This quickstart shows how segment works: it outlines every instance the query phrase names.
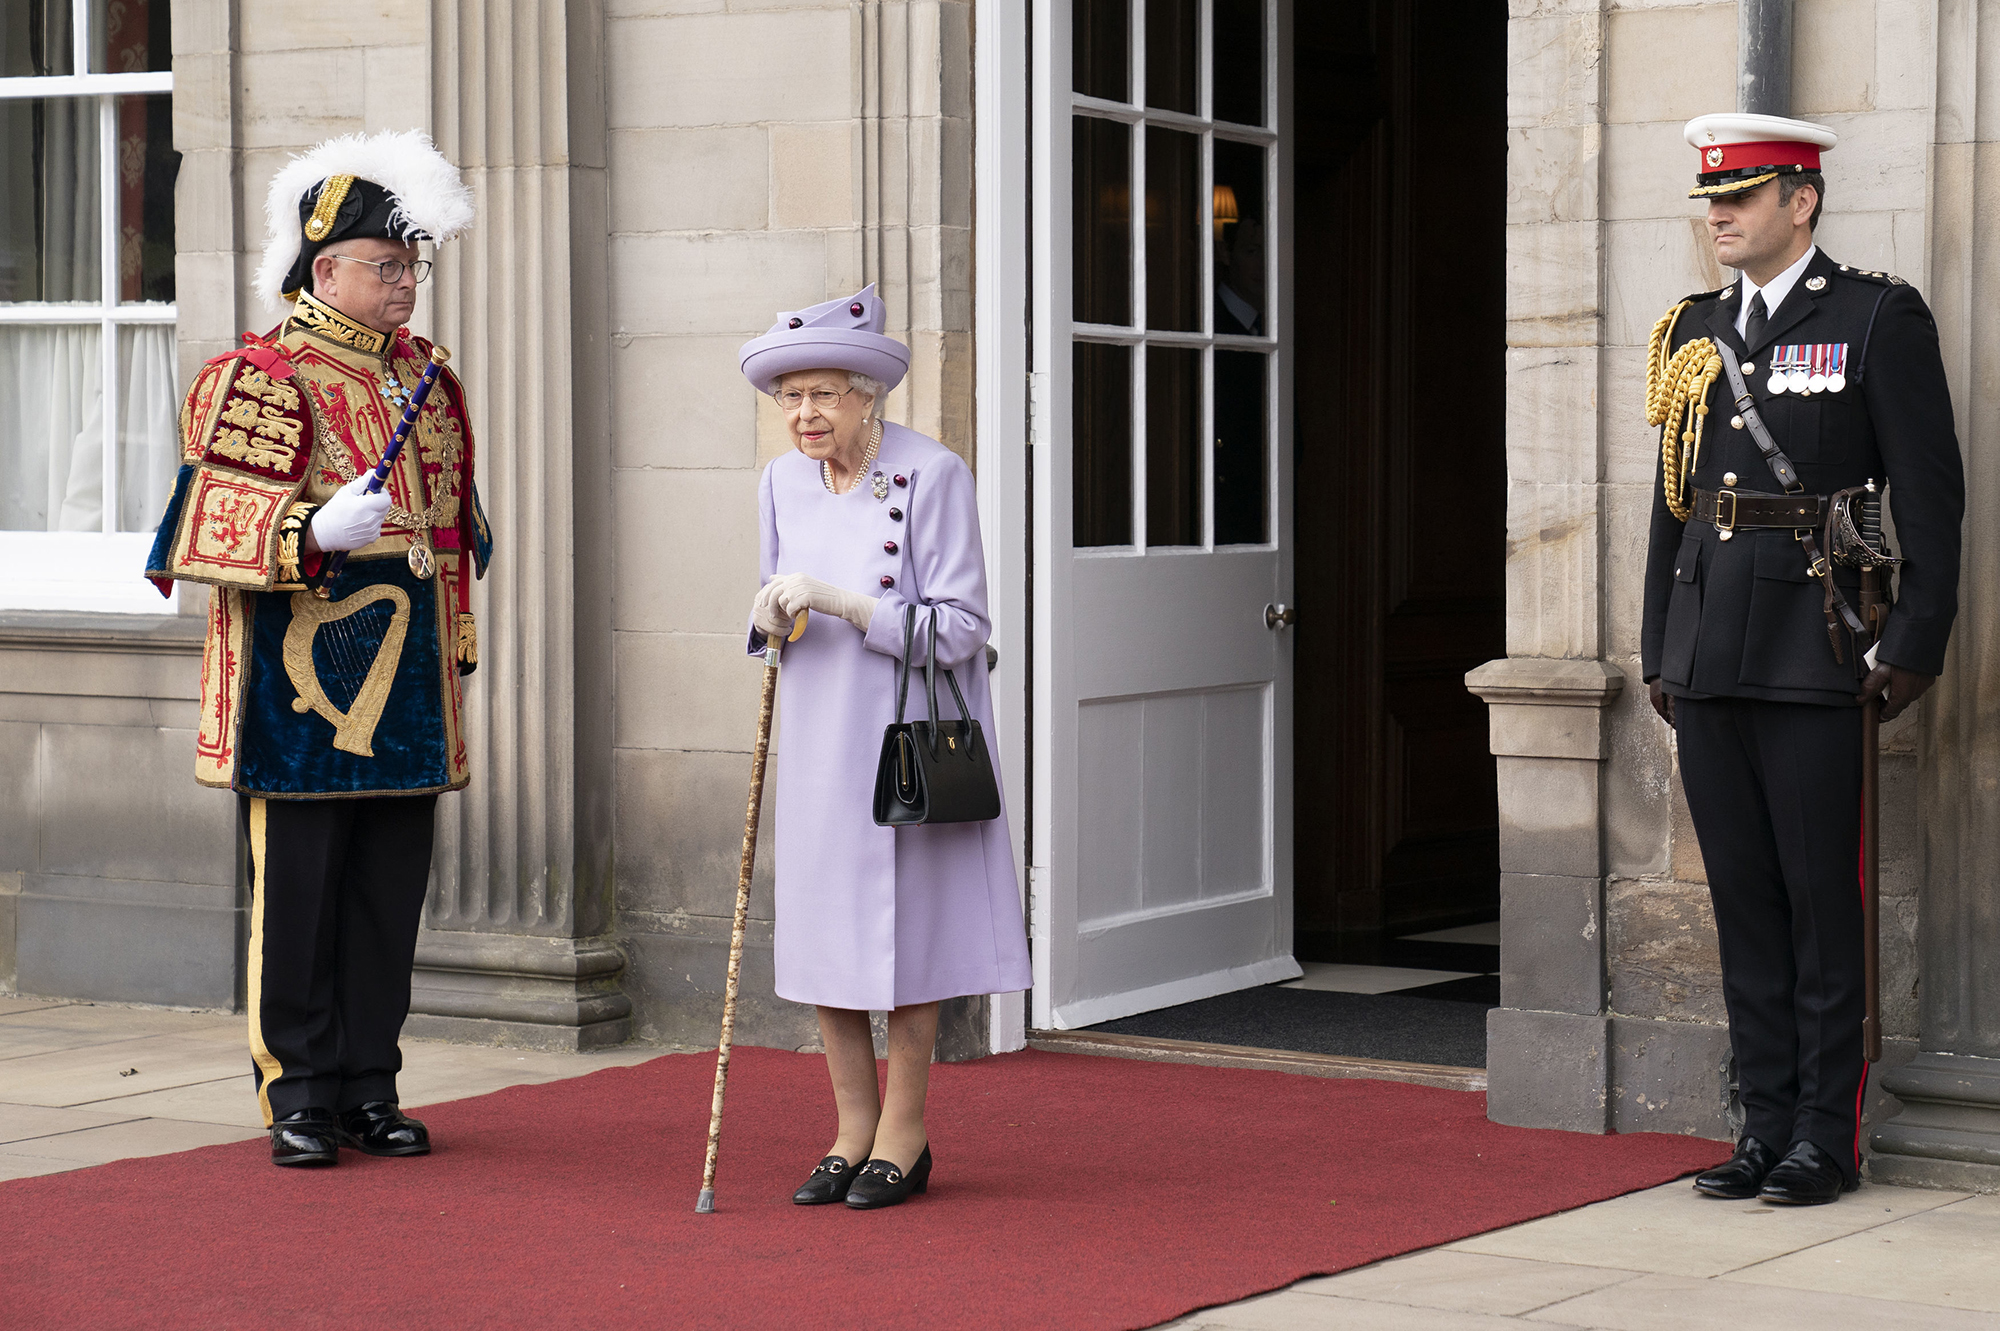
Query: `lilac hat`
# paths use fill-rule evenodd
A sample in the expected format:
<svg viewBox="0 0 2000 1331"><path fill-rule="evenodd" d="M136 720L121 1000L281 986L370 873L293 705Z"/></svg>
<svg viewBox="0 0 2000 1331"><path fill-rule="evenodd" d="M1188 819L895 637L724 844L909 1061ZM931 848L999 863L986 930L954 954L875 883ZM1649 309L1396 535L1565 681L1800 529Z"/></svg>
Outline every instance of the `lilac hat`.
<svg viewBox="0 0 2000 1331"><path fill-rule="evenodd" d="M780 376L802 370L839 369L877 379L889 390L897 386L909 370L910 352L905 345L883 334L887 312L872 283L856 295L815 305L799 311L783 312L768 332L742 345L739 368L759 392L770 392Z"/></svg>

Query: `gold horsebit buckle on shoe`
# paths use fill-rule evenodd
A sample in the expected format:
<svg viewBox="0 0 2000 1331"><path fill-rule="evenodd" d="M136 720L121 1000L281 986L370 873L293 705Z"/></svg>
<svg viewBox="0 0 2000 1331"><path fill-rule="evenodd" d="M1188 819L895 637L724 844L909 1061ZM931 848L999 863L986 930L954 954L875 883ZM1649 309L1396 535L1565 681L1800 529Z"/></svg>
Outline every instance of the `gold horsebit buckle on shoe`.
<svg viewBox="0 0 2000 1331"><path fill-rule="evenodd" d="M892 1165L872 1161L862 1166L860 1174L871 1174L882 1178L891 1185L899 1183L903 1177L902 1172Z"/></svg>

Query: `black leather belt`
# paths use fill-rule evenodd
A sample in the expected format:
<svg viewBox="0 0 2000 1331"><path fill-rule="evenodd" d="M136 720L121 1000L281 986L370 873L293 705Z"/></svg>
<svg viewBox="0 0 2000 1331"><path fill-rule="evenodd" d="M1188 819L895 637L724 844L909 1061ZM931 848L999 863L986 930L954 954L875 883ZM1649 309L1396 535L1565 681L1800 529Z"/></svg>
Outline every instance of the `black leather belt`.
<svg viewBox="0 0 2000 1331"><path fill-rule="evenodd" d="M1694 520L1712 524L1725 533L1739 529L1813 529L1824 525L1828 502L1825 496L1806 494L1774 494L1733 489L1714 491L1696 489L1692 516Z"/></svg>

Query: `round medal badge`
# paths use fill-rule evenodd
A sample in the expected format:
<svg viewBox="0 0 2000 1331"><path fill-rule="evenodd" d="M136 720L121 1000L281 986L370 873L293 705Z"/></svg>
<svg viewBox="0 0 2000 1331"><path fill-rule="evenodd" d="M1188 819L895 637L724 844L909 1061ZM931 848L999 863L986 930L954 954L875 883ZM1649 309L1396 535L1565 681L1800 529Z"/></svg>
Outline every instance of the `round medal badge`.
<svg viewBox="0 0 2000 1331"><path fill-rule="evenodd" d="M1771 374L1767 382L1767 391L1773 395L1782 395L1790 389L1790 377L1780 370Z"/></svg>
<svg viewBox="0 0 2000 1331"><path fill-rule="evenodd" d="M1806 391L1810 393L1818 393L1825 390L1827 383L1827 376L1821 373L1814 373L1808 378Z"/></svg>
<svg viewBox="0 0 2000 1331"><path fill-rule="evenodd" d="M1844 374L1836 372L1826 376L1826 391L1834 393L1842 392L1846 385L1846 380Z"/></svg>
<svg viewBox="0 0 2000 1331"><path fill-rule="evenodd" d="M414 576L421 580L430 580L436 572L434 555L429 545L421 542L411 546L408 556L408 564Z"/></svg>

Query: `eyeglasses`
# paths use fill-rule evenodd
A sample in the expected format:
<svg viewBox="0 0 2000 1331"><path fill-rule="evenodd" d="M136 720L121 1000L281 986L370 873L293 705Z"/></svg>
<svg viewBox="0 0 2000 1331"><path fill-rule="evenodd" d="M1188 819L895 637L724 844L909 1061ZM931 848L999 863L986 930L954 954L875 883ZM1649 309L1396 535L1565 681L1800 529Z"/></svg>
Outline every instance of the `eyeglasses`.
<svg viewBox="0 0 2000 1331"><path fill-rule="evenodd" d="M434 263L428 260L418 260L407 263L397 260L373 262L345 255L331 255L335 259L363 264L377 269L379 278L383 283L392 285L400 281L406 269L413 274L415 283L421 284L428 279Z"/></svg>
<svg viewBox="0 0 2000 1331"><path fill-rule="evenodd" d="M772 395L780 406L789 413L798 410L809 397L815 407L823 411L836 407L844 397L857 390L853 387L841 393L827 388L814 389L809 392L794 389L777 392Z"/></svg>

